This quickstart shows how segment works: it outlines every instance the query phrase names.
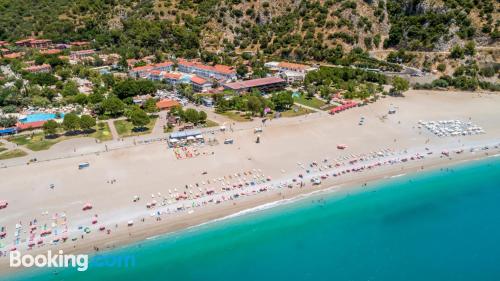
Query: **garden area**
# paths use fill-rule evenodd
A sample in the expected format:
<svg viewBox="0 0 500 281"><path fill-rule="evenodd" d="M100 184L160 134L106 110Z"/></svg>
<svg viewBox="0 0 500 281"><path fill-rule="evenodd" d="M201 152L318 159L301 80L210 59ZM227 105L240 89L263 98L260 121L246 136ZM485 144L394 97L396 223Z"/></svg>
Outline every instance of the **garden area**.
<svg viewBox="0 0 500 281"><path fill-rule="evenodd" d="M24 151L19 149L16 149L12 150L0 153L0 160L4 160L13 158L26 156L28 154Z"/></svg>
<svg viewBox="0 0 500 281"><path fill-rule="evenodd" d="M89 129L84 130L66 131L62 127L50 128L50 124L44 127L44 132L42 133L23 134L10 137L7 140L21 146L24 146L33 151L38 151L50 149L54 145L62 141L74 138L83 137L88 137L97 139L100 141L107 141L112 139L112 137L108 124L104 122L101 122Z"/></svg>
<svg viewBox="0 0 500 281"><path fill-rule="evenodd" d="M326 102L315 97L310 97L304 94L300 94L299 96L294 96L294 102L298 103L305 106L314 108L319 109L326 105Z"/></svg>
<svg viewBox="0 0 500 281"><path fill-rule="evenodd" d="M122 137L127 137L143 135L151 133L158 117L154 116L150 117L149 118L148 122L144 125L139 126L134 124L130 119L124 120L118 120L114 121L114 125L116 129L119 136Z"/></svg>

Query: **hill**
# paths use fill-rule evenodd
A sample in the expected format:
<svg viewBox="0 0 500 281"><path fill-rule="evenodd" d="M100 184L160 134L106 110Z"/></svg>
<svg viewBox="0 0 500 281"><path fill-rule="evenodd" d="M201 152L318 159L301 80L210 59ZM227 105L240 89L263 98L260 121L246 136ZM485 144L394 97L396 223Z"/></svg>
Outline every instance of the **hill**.
<svg viewBox="0 0 500 281"><path fill-rule="evenodd" d="M285 0L264 1L224 0L7 0L0 0L0 40L14 40L33 35L48 38L58 42L65 42L73 40L92 40L96 47L113 49L132 58L161 51L169 52L187 57L208 56L222 52L228 55L236 53L261 51L265 54L296 60L309 60L335 62L342 58L343 53L357 47L367 50L390 48L418 51L446 51L454 44L474 40L477 46L498 45L500 20L499 13L500 5L498 1L490 0L328 0L317 1Z"/></svg>

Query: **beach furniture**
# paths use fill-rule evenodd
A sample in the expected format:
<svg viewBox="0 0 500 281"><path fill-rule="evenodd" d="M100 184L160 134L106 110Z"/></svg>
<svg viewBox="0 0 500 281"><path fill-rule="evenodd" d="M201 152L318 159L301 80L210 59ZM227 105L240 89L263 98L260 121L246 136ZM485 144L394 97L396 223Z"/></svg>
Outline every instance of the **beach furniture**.
<svg viewBox="0 0 500 281"><path fill-rule="evenodd" d="M84 162L80 163L78 167L80 170L86 168L87 168L91 165L87 162Z"/></svg>
<svg viewBox="0 0 500 281"><path fill-rule="evenodd" d="M89 203L87 203L83 206L82 210L85 211L90 210L94 207Z"/></svg>

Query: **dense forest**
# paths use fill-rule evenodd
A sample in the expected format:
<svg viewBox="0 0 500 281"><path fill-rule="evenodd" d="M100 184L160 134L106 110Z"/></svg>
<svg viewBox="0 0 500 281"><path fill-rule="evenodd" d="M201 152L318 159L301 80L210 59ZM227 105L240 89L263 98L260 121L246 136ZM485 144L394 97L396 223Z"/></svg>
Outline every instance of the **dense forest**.
<svg viewBox="0 0 500 281"><path fill-rule="evenodd" d="M58 42L66 42L74 40L92 40L94 47L115 50L129 57L138 57L160 51L165 51L188 57L201 56L208 60L216 53L232 54L260 50L265 54L298 60L312 60L336 63L346 62L346 55L354 47L366 50L393 47L411 50L432 50L447 49L458 40L476 40L480 46L491 44L499 40L499 2L494 0L449 0L441 1L419 0L347 0L301 1L281 0L269 1L219 0L0 0L0 40L14 40L33 35L51 39Z"/></svg>

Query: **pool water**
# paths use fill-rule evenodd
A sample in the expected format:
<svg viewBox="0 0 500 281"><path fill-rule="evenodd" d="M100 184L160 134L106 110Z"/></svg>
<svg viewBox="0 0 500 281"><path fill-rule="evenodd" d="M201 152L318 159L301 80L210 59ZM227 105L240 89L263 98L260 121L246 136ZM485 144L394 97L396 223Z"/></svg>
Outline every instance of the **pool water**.
<svg viewBox="0 0 500 281"><path fill-rule="evenodd" d="M45 121L49 120L56 119L56 114L52 113L33 113L35 114L30 114L26 117L19 120L22 123L29 123L34 122ZM61 115L60 113L61 118L65 115L61 113Z"/></svg>

